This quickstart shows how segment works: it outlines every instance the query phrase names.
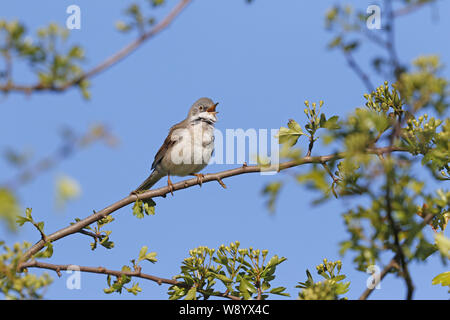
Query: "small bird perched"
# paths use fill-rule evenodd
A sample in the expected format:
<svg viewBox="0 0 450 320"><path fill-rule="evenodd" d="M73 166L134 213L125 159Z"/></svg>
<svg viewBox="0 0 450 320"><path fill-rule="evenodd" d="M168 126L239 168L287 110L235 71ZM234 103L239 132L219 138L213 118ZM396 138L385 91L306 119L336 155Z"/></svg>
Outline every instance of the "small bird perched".
<svg viewBox="0 0 450 320"><path fill-rule="evenodd" d="M210 98L199 98L191 107L186 119L171 127L168 135L163 144L156 154L151 167L153 171L149 176L132 194L141 192L150 188L163 177L167 175L168 179L168 187L173 196L173 185L170 179L170 175L179 176L184 176L191 175L196 176L201 186L203 174L196 174L206 167L211 157L214 150L214 125L217 120L216 113L216 107L219 103L214 103Z"/></svg>

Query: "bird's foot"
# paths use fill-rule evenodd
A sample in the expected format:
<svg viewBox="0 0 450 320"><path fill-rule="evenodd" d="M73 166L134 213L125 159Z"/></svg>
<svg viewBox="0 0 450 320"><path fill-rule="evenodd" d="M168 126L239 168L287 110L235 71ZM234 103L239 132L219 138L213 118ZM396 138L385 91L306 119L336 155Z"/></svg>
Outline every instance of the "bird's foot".
<svg viewBox="0 0 450 320"><path fill-rule="evenodd" d="M168 174L168 179L167 181L169 190L172 196L173 196L174 187L172 181L171 182L170 177Z"/></svg>
<svg viewBox="0 0 450 320"><path fill-rule="evenodd" d="M135 190L131 192L130 195L131 197L131 195L135 195L138 201L139 200L140 200L139 194L144 192L146 190Z"/></svg>
<svg viewBox="0 0 450 320"><path fill-rule="evenodd" d="M192 174L190 174L197 177L197 182L201 188L203 182L204 176L205 178L204 174L198 173L200 174L194 173Z"/></svg>

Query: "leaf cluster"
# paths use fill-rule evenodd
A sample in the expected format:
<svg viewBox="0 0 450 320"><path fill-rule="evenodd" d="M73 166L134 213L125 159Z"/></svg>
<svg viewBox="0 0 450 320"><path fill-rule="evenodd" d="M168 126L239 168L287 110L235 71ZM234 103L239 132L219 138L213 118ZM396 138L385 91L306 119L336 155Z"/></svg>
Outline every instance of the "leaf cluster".
<svg viewBox="0 0 450 320"><path fill-rule="evenodd" d="M174 278L182 280L182 284L171 286L168 291L170 299L177 299L184 298L188 300L202 298L207 299L211 296L217 296L222 297L228 295L245 299L265 299L271 294L289 296L285 291L286 287L280 287L272 288L271 282L275 279L275 273L277 266L287 259L276 255L268 259L268 250L262 250L251 248L240 248L240 242L231 242L229 246L221 245L217 250L202 246L189 251L189 257L183 260L180 274ZM221 292L216 289L216 284L218 281L226 288L225 292Z"/></svg>

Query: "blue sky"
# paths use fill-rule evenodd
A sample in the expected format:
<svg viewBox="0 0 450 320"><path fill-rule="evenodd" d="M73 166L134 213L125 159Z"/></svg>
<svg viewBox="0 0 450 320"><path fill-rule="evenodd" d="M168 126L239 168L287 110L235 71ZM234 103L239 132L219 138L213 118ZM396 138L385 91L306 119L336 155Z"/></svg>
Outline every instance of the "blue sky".
<svg viewBox="0 0 450 320"><path fill-rule="evenodd" d="M325 100L324 112L344 116L363 103L364 86L346 64L341 54L325 49L332 35L324 29L324 15L327 9L338 1L256 1L250 6L243 0L219 1L194 1L166 31L147 42L128 58L92 79L91 101L84 101L76 89L60 94L36 94L29 97L13 94L1 100L0 150L10 146L32 149L36 159L46 156L61 144L58 133L65 125L84 133L92 124L105 123L121 141L115 149L97 144L75 155L20 189L18 195L23 207L32 207L36 220L46 220L45 230L49 233L68 225L76 217L82 218L124 197L148 175L154 155L166 136L169 127L184 118L189 107L199 97L207 96L220 103L218 129L237 128L280 128L290 117L304 123L303 100ZM157 199L156 215L140 220L131 215L131 206L114 212L115 221L110 227L116 246L110 251L99 247L94 253L90 249L88 236L75 235L56 242L54 255L49 261L54 263L99 266L117 269L137 256L143 244L158 253L158 264L143 264L143 272L168 278L179 273L179 267L189 250L202 244L213 248L239 239L242 246L268 249L270 253L289 258L277 270L276 286L285 286L293 298L297 296L296 282L305 280L305 269L313 270L325 257L330 260L343 259L343 271L352 282L348 298L357 298L365 288L367 275L353 269L351 254L341 258L338 253L338 243L347 238L340 214L352 205L351 201L332 201L317 207L310 204L317 194L297 185L288 172L276 177L256 174L238 176L224 181L229 187L225 190L215 183L180 191L164 199ZM71 31L69 43L78 43L86 49L86 68L96 65L131 41L134 36L118 33L114 28L127 4L119 1L31 1L17 0L0 3L1 18L24 20L31 31L52 21L65 25L67 5L76 4L81 7L82 29ZM420 54L439 54L446 65L450 60L448 37L450 22L442 13L450 11L450 2L440 1L436 6L426 8L398 21L398 55L407 63ZM135 298L129 293L105 295L106 276L82 274L82 290L69 290L65 287L68 276L64 271L61 279L56 279L45 295L50 299L84 299ZM416 288L415 299L448 299L447 289L430 284L434 276L446 270L437 256L422 264L413 264L410 268ZM54 180L63 173L77 179L82 187L82 197L68 205L64 213L56 212L54 204ZM270 215L260 194L264 184L280 177L288 181L280 196L275 214ZM397 299L406 296L403 280L389 275L370 298ZM25 226L15 235L0 225L0 237L10 243L25 240L33 243L40 237L33 228ZM167 287L140 280L143 291L137 298L167 299ZM366 47L355 56L366 67L374 48ZM14 169L0 161L1 179L7 179L14 175ZM237 165L211 165L202 172L222 171ZM33 81L21 67L14 75L22 82ZM364 8L374 1L347 1ZM170 1L160 14L169 10L176 2Z"/></svg>

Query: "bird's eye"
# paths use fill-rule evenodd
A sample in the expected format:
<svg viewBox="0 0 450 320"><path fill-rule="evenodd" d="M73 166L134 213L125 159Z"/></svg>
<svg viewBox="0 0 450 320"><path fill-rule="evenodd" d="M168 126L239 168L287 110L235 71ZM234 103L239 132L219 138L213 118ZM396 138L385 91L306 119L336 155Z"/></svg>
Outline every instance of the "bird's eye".
<svg viewBox="0 0 450 320"><path fill-rule="evenodd" d="M199 107L200 111L203 111L204 107L202 106Z"/></svg>

